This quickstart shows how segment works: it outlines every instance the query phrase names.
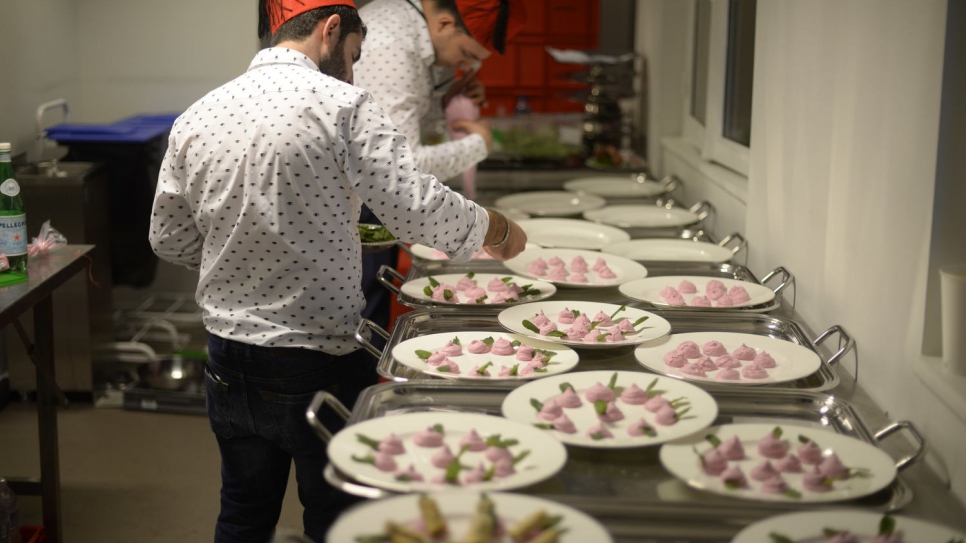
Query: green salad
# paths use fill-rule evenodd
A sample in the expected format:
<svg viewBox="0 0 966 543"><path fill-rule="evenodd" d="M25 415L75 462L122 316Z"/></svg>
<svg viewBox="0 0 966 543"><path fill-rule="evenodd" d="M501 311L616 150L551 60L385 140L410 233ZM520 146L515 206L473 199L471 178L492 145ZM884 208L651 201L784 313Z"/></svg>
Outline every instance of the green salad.
<svg viewBox="0 0 966 543"><path fill-rule="evenodd" d="M359 224L358 227L361 240L362 243L378 243L391 242L395 240L395 237L387 230L385 226L366 224Z"/></svg>

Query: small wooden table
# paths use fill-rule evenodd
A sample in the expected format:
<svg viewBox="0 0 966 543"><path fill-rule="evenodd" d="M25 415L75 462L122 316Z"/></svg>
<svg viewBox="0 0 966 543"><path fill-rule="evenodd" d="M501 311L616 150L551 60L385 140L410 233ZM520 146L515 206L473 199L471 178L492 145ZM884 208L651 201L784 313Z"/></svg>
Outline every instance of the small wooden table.
<svg viewBox="0 0 966 543"><path fill-rule="evenodd" d="M47 540L52 543L61 543L63 538L61 523L60 476L57 411L58 404L66 405L66 401L55 380L53 314L52 296L55 290L80 271L88 268L90 261L88 256L94 245L69 245L55 249L48 254L31 260L28 265L28 280L22 283L0 288L0 328L11 324L15 326L36 367L38 416L41 477L20 478L8 477L8 482L15 494L40 496L42 500L43 518ZM32 345L19 320L20 315L33 308L34 339Z"/></svg>

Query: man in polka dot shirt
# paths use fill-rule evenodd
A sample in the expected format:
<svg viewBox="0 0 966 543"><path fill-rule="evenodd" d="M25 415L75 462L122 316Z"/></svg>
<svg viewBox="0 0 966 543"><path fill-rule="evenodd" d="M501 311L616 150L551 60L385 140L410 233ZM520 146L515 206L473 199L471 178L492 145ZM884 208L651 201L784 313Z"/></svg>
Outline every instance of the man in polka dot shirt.
<svg viewBox="0 0 966 543"><path fill-rule="evenodd" d="M209 361L206 373L208 414L222 455L221 509L216 526L215 542L264 542L270 539L279 515L290 468L294 460L306 534L321 543L330 524L351 499L322 480L326 448L306 424L304 413L315 391L326 390L350 407L361 389L375 382L374 362L352 337L365 301L361 293L361 246L357 227L360 208L365 202L398 239L430 245L456 258L468 258L482 247L499 259L511 258L523 250L527 236L511 221L468 200L417 169L411 147L367 92L352 86L354 62L359 59L366 30L351 0L264 0L259 30L272 33L272 47L258 52L246 73L209 93L179 117L172 129L153 206L150 242L161 258L200 270L197 297L209 335ZM323 422L334 430L339 423L323 414Z"/></svg>

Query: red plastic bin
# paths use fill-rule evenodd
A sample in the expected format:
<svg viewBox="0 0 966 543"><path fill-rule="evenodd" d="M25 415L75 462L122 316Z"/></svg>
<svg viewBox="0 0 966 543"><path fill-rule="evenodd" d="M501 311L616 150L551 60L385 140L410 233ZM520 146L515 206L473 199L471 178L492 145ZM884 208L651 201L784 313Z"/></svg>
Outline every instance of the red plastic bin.
<svg viewBox="0 0 966 543"><path fill-rule="evenodd" d="M45 530L43 526L21 526L20 528L22 543L45 543L46 541Z"/></svg>

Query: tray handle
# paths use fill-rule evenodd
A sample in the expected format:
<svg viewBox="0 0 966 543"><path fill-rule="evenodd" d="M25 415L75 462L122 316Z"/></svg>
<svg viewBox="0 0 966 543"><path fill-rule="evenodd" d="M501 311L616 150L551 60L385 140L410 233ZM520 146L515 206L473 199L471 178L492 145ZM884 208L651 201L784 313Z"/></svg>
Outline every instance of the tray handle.
<svg viewBox="0 0 966 543"><path fill-rule="evenodd" d="M335 396L325 391L318 391L306 411L306 418L309 424L323 442L328 443L332 438L332 432L319 420L319 413L323 406L327 405L341 418L345 421L347 421L351 413Z"/></svg>
<svg viewBox="0 0 966 543"><path fill-rule="evenodd" d="M747 242L743 236L739 232L734 232L721 240L718 245L722 247L727 247L729 243L737 240L737 244L731 248L732 254L735 255L742 250L747 248Z"/></svg>
<svg viewBox="0 0 966 543"><path fill-rule="evenodd" d="M411 259L415 258L409 243L405 243L401 241L397 241L397 247L401 250L407 253Z"/></svg>
<svg viewBox="0 0 966 543"><path fill-rule="evenodd" d="M385 490L356 483L346 480L338 471L330 461L323 470L323 475L326 481L332 486L349 494L369 499L379 499L392 496L395 494Z"/></svg>
<svg viewBox="0 0 966 543"><path fill-rule="evenodd" d="M765 285L774 277L780 274L781 276L781 281L779 285L773 289L776 296L780 295L787 287L795 285L795 277L783 267L779 266L770 272L761 280L761 284ZM791 308L794 309L797 289L793 289Z"/></svg>
<svg viewBox="0 0 966 543"><path fill-rule="evenodd" d="M902 430L907 430L915 442L916 448L913 452L899 459L896 463L896 469L900 471L915 463L925 452L925 441L912 422L908 421L898 421L892 423L875 433L874 437L877 442L880 442L887 437Z"/></svg>
<svg viewBox="0 0 966 543"><path fill-rule="evenodd" d="M355 332L355 337L358 343L368 352L380 360L384 353L367 339L372 336L366 332L369 331L374 332L385 339L388 342L390 335L386 330L382 329L379 325L368 319L362 319L358 325Z"/></svg>
<svg viewBox="0 0 966 543"><path fill-rule="evenodd" d="M386 278L387 274L400 281L401 282L405 282L405 277L389 265L382 265L376 275L376 280L386 288L397 295L401 294L401 289L394 284L391 279Z"/></svg>
<svg viewBox="0 0 966 543"><path fill-rule="evenodd" d="M714 207L710 202L706 201L702 201L691 206L688 210L696 215L700 222L702 221L715 211Z"/></svg>

